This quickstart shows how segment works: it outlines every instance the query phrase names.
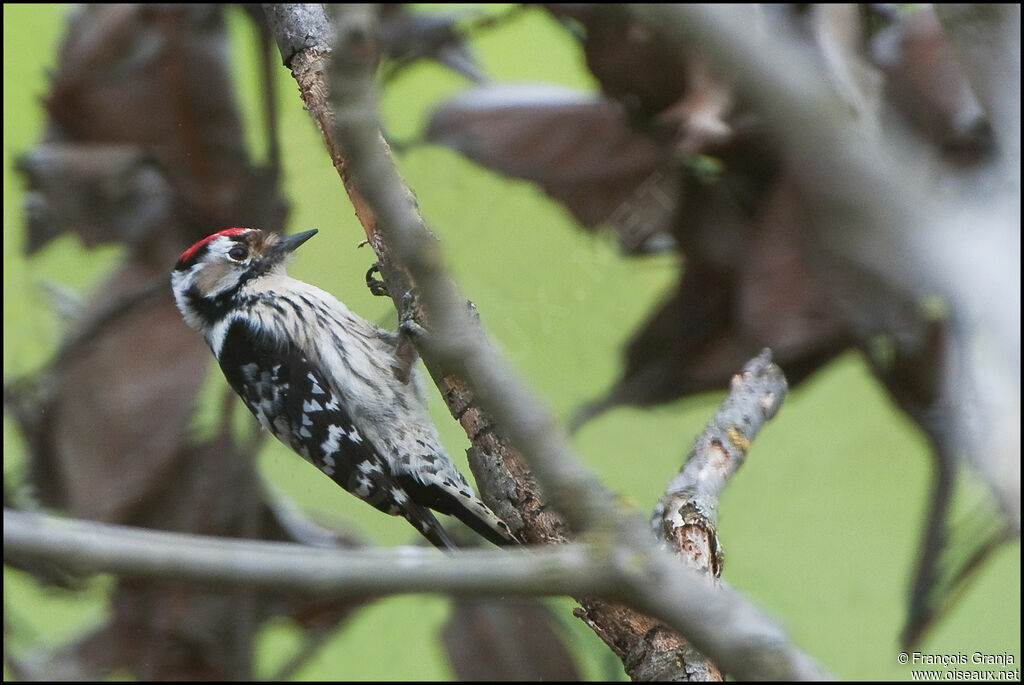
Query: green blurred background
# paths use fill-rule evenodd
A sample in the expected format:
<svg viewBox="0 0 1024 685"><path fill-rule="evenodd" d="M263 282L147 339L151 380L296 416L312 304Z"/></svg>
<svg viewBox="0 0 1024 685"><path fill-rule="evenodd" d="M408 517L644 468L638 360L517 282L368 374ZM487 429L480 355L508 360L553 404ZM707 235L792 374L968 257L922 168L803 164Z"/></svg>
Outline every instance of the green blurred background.
<svg viewBox="0 0 1024 685"><path fill-rule="evenodd" d="M802 647L842 679L909 679L910 669L897 663L897 643L930 480L930 460L923 438L874 383L857 354L844 355L794 393L754 444L747 463L725 493L720 509L720 531L726 552L725 579L779 619ZM605 391L617 376L621 347L676 281L674 256L623 259L613 237L583 235L564 211L529 184L500 178L441 148L422 146L399 155L399 164L431 226L440 235L449 267L466 294L476 303L485 326L525 379L556 415L565 419L578 404ZM38 370L56 348L62 328L39 284L50 281L86 294L119 259L119 248L85 251L74 237L61 237L28 261L23 255L22 181L13 171L16 156L40 139L44 123L40 102L61 36L67 5L4 5L4 381ZM336 294L360 314L385 326L395 326L391 302L368 295L362 276L374 257L368 248L355 249L363 234L287 69L278 70L285 191L291 203L289 231L318 227L322 233L296 258L290 273ZM725 393L645 411L621 408L588 424L573 440L580 456L623 498L648 512ZM298 674L303 679L445 679L451 677L437 634L449 607L441 597L407 596L380 601L361 611ZM1011 653L1020 666L1020 579L1019 544L999 552L920 649L929 653ZM480 61L497 82L550 82L591 91L595 86L572 39L543 12L535 10L473 40ZM25 575L5 569L4 607L11 650L65 640L101 619L108 579L98 578L84 596L42 593ZM410 529L402 520L383 516L344 492L273 440L259 457L264 476L302 505L340 520L382 546L410 543ZM382 106L388 134L398 141L415 138L433 103L468 86L463 79L431 63L410 68L387 89ZM253 30L238 10L228 12L237 85L253 156L264 157ZM624 678L620 664L588 628L572 617L570 600L553 601L586 678ZM296 630L283 623L266 627L258 647L258 674L270 675L298 646ZM435 393L431 408L445 443L464 471L467 440ZM23 443L4 415L4 477L14 484L23 480Z"/></svg>

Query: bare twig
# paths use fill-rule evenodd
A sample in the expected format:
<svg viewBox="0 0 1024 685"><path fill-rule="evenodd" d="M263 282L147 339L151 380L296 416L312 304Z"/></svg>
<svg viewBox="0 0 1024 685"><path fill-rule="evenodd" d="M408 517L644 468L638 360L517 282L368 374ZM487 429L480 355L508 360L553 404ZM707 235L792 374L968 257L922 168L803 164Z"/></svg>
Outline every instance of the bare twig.
<svg viewBox="0 0 1024 685"><path fill-rule="evenodd" d="M751 443L766 421L775 415L786 395L787 384L780 368L772 362L770 350L765 350L744 367L743 372L734 376L730 393L704 431L698 436L682 470L670 483L654 510L651 521L655 535L663 541L664 545L692 567L714 579L720 576L722 568L722 553L716 527L718 497L727 482L743 463ZM631 641L642 656L643 675L663 677L668 673L664 661L670 656L683 665L686 673L693 680L723 680L723 674L713 662L689 646L685 639L662 626L633 621L630 625L640 629Z"/></svg>
<svg viewBox="0 0 1024 685"><path fill-rule="evenodd" d="M409 67L425 57L439 58L443 49L448 48L455 51L463 43L484 33L499 28L519 17L531 8L524 4L516 4L498 13L484 12L478 10L464 15L453 16L449 29L445 31L425 31L417 36L417 41L411 46L412 50L404 54L395 55L392 48L391 60L382 69L381 84L389 84ZM454 69L474 82L483 82L487 80L486 76L475 69ZM445 66L452 66L439 59Z"/></svg>
<svg viewBox="0 0 1024 685"><path fill-rule="evenodd" d="M277 93L271 31L263 21L257 22L259 33L260 65L260 79L264 89L263 108L265 134L267 141L267 151L268 163L276 180L280 177L281 164Z"/></svg>
<svg viewBox="0 0 1024 685"><path fill-rule="evenodd" d="M269 678L269 682L285 682L295 679L296 673L312 659L323 645L336 634L336 626L331 625L313 627L303 633L303 639L301 644L294 654Z"/></svg>
<svg viewBox="0 0 1024 685"><path fill-rule="evenodd" d="M780 368L772 362L770 349L747 363L742 372L733 377L731 391L717 413L697 439L684 467L670 483L654 511L652 522L656 534L693 566L717 577L722 569L716 530L718 497L727 482L743 463L751 443L764 424L776 414L787 393L787 384Z"/></svg>

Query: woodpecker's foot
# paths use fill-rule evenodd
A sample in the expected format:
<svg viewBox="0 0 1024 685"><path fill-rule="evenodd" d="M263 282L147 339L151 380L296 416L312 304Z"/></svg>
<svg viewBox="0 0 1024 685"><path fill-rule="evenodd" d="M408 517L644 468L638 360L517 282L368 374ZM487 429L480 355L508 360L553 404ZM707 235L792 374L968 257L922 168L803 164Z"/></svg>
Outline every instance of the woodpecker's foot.
<svg viewBox="0 0 1024 685"><path fill-rule="evenodd" d="M406 292L402 299L399 318L397 342L395 353L398 364L395 370L396 377L403 383L409 383L412 378L412 368L418 356L415 341L421 340L427 331L414 319L419 309L419 302L412 292Z"/></svg>
<svg viewBox="0 0 1024 685"><path fill-rule="evenodd" d="M389 296L387 287L383 280L374 277L374 273L380 273L380 262L373 264L367 272L365 278L367 287L374 296Z"/></svg>
<svg viewBox="0 0 1024 685"><path fill-rule="evenodd" d="M417 296L411 291L407 291L403 297L402 304L402 309L399 319L399 332L411 339L421 338L426 335L427 331L423 326L416 321L415 317L420 308Z"/></svg>

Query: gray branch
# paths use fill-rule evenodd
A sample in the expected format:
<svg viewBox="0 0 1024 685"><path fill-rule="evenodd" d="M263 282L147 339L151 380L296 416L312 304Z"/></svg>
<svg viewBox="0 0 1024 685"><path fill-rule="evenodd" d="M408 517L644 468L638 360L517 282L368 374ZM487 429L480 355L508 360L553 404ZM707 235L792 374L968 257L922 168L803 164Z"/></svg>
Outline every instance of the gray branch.
<svg viewBox="0 0 1024 685"><path fill-rule="evenodd" d="M464 299L446 274L439 246L417 210L414 196L398 174L380 133L372 74L372 41L365 8L334 7L336 44L327 60L320 49L285 57L320 128L370 242L381 260L381 269L393 298L401 298L385 267L407 273L417 289L431 333L416 343L426 360L463 379L472 391L473 399L527 461L547 497L577 531L586 531L597 539L592 558L615 581L609 591L592 593L579 587L561 589L576 596L594 594L621 601L662 620L685 635L701 651L738 678L818 679L825 674L813 660L795 648L780 628L735 591L711 587L700 574L681 565L674 557L657 549L639 514L617 508L614 497L574 454L568 440L541 402L525 387L502 356L488 343ZM549 551L534 548L520 553L506 552L500 557L509 569L536 554L546 555ZM318 19L299 34L313 33L322 22ZM324 107L323 92L326 88L331 107Z"/></svg>
<svg viewBox="0 0 1024 685"><path fill-rule="evenodd" d="M712 591L693 570L683 568L667 554L641 560L628 551L601 545L570 544L518 550L463 550L447 555L425 548L338 550L307 547L293 544L235 540L147 530L4 509L4 560L48 561L86 571L231 585L245 584L327 598L419 592L509 595L556 595L595 594L632 603L674 625L693 625L694 643L722 642L733 646L715 651L738 667L730 671L741 677L821 679L826 674L804 654L793 654L784 633L750 604L729 591Z"/></svg>
<svg viewBox="0 0 1024 685"><path fill-rule="evenodd" d="M270 29L275 38L285 66L291 67L294 55L309 50L325 53L329 52L335 41L333 27L325 15L321 4L297 4L264 4L263 9Z"/></svg>
<svg viewBox="0 0 1024 685"><path fill-rule="evenodd" d="M736 76L738 85L782 142L795 175L818 218L806 239L837 258L830 264L861 267L912 301L938 293L949 308L948 368L943 379L952 445L988 482L1010 526L1020 529L1020 183L1019 168L1020 90L1019 7L945 10L947 28L955 17L965 23L952 30L955 47L962 56L970 78L999 135L1001 159L969 180L954 177L936 158L934 151L894 128L875 130L843 109L823 69L789 27L749 7L718 5L671 5L639 4L629 6L635 16L685 51L700 50L718 69ZM859 305L878 308L878 301ZM857 312L848 312L856 324Z"/></svg>
<svg viewBox="0 0 1024 685"><path fill-rule="evenodd" d="M682 534L681 528L692 526L705 527L711 538L712 557L716 556L715 526L717 521L717 505L722 489L744 462L751 443L767 421L776 414L788 391L786 380L780 368L772 362L771 351L766 349L744 367L743 372L733 377L731 391L716 414L696 440L684 467L670 483L654 511L652 521L656 534L668 541L675 541L674 547L677 551L684 546L677 536ZM721 562L711 557L706 564L697 565L714 573Z"/></svg>
<svg viewBox="0 0 1024 685"><path fill-rule="evenodd" d="M600 562L595 552L580 544L537 549L521 555L510 565L508 554L501 551L467 550L445 555L426 547L340 549L311 547L292 543L261 542L166 532L4 509L4 561L47 561L84 573L109 572L138 577L181 580L234 586L247 585L326 598L358 597L415 592L442 592L460 594L562 595L574 592L615 593L615 572Z"/></svg>
<svg viewBox="0 0 1024 685"><path fill-rule="evenodd" d="M424 223L379 134L376 95L370 77L354 78L340 43L328 74L335 115L334 137L344 151L346 167L360 194L373 210L393 260L405 268L416 285L433 332L425 342L426 351L442 359L443 365L466 379L478 401L527 460L552 503L567 516L574 528L608 535L612 544L605 562L616 569L620 587L615 596L663 620L690 638L695 646L737 677L819 678L823 672L811 659L794 648L781 630L738 594L712 589L698 575L657 549L635 512L624 512L614 504L615 498L576 457L567 438L540 401L522 383L504 358L485 340L465 301L445 272L439 245Z"/></svg>
<svg viewBox="0 0 1024 685"><path fill-rule="evenodd" d="M703 432L698 436L681 472L670 481L665 493L655 507L651 520L653 532L678 559L705 574L714 584L721 575L723 562L722 548L717 533L717 505L723 488L744 462L753 438L778 411L787 393L787 383L781 369L772 362L771 350L766 350L746 364L742 372L733 376L730 393ZM686 673L699 680L723 680L722 674L715 663L695 650L680 636L664 636L660 646L644 661L657 668L669 658L683 664ZM653 679L664 679L671 670L670 663L667 669L656 670Z"/></svg>

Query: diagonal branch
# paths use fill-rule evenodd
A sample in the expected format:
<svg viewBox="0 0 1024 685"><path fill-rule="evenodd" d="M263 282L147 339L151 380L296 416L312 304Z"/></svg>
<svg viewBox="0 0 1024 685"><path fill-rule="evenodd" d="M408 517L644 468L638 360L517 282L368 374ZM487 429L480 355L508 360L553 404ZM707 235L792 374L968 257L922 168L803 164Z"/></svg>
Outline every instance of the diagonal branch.
<svg viewBox="0 0 1024 685"><path fill-rule="evenodd" d="M350 163L336 132L335 110L358 112L358 107L350 104L353 91L372 89L372 61L367 43L373 34L371 17L366 14L366 8L346 8L345 22L340 29L345 39L344 55L333 62L334 93L329 96L327 56L332 52L336 30L319 5L289 5L267 4L264 9L286 65L291 69L307 109L321 132L329 154L343 182L366 236L378 259L381 275L398 311L404 317L404 295L412 290L412 281L406 269L392 259L389 246L378 229L378 217L355 182L349 169ZM496 427L494 420L484 411L463 379L446 369L430 354L425 353L423 359L452 414L463 426L471 443L469 458L482 497L494 511L508 522L521 538L534 543L563 542L569 538L566 521L552 509L520 455ZM386 145L375 128L370 134L386 149ZM401 191L411 199L412 192L399 180ZM370 102L371 114L375 111L375 103Z"/></svg>
<svg viewBox="0 0 1024 685"><path fill-rule="evenodd" d="M682 470L670 483L655 508L651 520L655 536L684 563L705 574L714 584L721 575L723 559L716 528L718 500L723 488L744 462L752 441L762 428L777 412L787 393L787 383L781 369L773 363L770 350L765 350L745 365L742 373L733 376L730 393L703 432L698 436ZM631 621L619 624L618 644L629 644L627 670L634 679L663 680L671 676L680 664L690 680L723 680L722 672L712 661L692 648L684 638L645 617L638 617ZM596 616L589 613L581 617L590 624ZM635 629L632 636L623 627ZM637 663L632 670L628 663Z"/></svg>
<svg viewBox="0 0 1024 685"><path fill-rule="evenodd" d="M734 74L739 87L787 152L788 164L816 220L804 236L819 253L823 270L861 269L875 277L888 295L855 302L850 288L841 303L865 340L881 330L897 338L904 332L885 320L887 306L903 297L914 303L938 296L945 311L941 339L936 342L936 388L928 401L907 403L899 390L886 383L895 400L921 426L934 446L937 478L912 594L908 636L929 620L918 613L924 596L935 596L936 563L941 559L968 568L976 564L975 555L955 561L946 546L944 528L949 525L951 484L955 470L964 462L985 479L1006 529L1020 535L1020 6L965 5L942 8L939 12L968 80L994 127L997 155L963 175L942 162L935 150L891 125L874 131L838 107L824 72L806 53L801 41L768 13L755 17L752 9L720 5L636 5L629 7L634 16L677 46L701 50L718 68ZM997 538L977 540L979 554L994 547ZM750 19L763 19L764 30L752 37ZM915 345L931 345L926 332Z"/></svg>
<svg viewBox="0 0 1024 685"><path fill-rule="evenodd" d="M369 54L372 19L364 8L344 8L334 26L338 42L330 59L324 60L329 39L307 40L324 22L318 18L305 28L274 30L279 36L298 35L317 47L303 48L310 60L293 52L288 39L279 39L285 61L292 68L308 108L316 119L367 235L380 260L382 276L399 309L411 282L416 286L431 333L417 343L432 374L443 382L443 395L465 426L467 414L500 432L519 452L509 451L519 472L529 474L521 465L525 461L542 486L545 495L577 531L588 531L600 540L594 551L613 573L617 583L613 593L596 593L624 601L684 632L695 646L738 677L817 678L824 674L811 659L794 648L781 630L735 592L712 588L696 573L656 547L638 514L621 510L607 489L576 458L565 434L485 338L474 316L446 274L438 245L419 213L412 193L398 175L388 148L380 135L373 75L375 60ZM556 528L554 537L538 531L523 510L523 536L532 541L564 539L564 530ZM305 19L288 15L287 6L267 8L272 26ZM325 90L332 107L309 99L323 98ZM522 480L516 487L533 487L532 479ZM457 393L463 404L456 407L450 398Z"/></svg>
<svg viewBox="0 0 1024 685"><path fill-rule="evenodd" d="M745 365L742 373L733 376L731 391L703 432L698 436L682 470L669 484L654 511L651 523L657 535L673 549L683 554L693 566L719 576L721 563L715 529L719 496L727 482L743 464L752 441L767 422L776 414L788 391L786 380L780 368L772 362L770 350L766 350Z"/></svg>

